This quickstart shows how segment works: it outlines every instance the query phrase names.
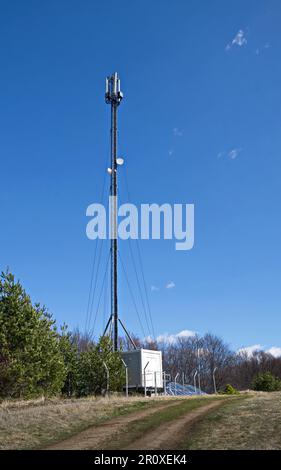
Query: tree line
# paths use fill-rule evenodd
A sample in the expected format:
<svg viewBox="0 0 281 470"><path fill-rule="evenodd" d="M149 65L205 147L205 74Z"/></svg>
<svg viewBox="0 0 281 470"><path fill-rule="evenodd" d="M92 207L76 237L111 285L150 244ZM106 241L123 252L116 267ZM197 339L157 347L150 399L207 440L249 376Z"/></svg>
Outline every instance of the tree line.
<svg viewBox="0 0 281 470"><path fill-rule="evenodd" d="M140 347L162 350L163 356L163 369L171 381L177 378L177 382L193 385L195 376L196 388L200 384L201 389L207 393L212 393L216 390L223 391L228 383L238 390L248 390L248 389L273 391L281 389L281 357L275 357L271 354L260 350L255 351L249 355L247 352L239 352L233 351L223 339L211 333L208 333L202 336L196 335L185 337L178 337L172 342L142 341L137 337L133 338L135 343ZM131 346L129 341L126 346L129 350Z"/></svg>
<svg viewBox="0 0 281 470"><path fill-rule="evenodd" d="M2 272L0 279L0 398L29 398L42 395L48 396L62 394L66 396L82 396L104 393L108 387L112 391L122 391L125 380L125 372L120 352L113 352L110 337L103 337L97 342L87 335L77 330L70 332L65 325L58 329L55 321L45 307L38 304L34 305L22 286L10 272ZM223 339L209 333L202 336L179 337L172 343L160 343L143 341L132 335L136 346L151 349L159 349L163 351L163 369L169 379L193 385L196 373L196 384L200 383L201 389L208 393L213 393L215 384L217 390L223 390L227 383L239 390L245 390L250 388L274 390L281 389L281 359L263 351L257 351L250 355L232 351ZM121 349L128 351L132 344L125 338L119 338ZM107 368L109 372L109 382L108 384Z"/></svg>

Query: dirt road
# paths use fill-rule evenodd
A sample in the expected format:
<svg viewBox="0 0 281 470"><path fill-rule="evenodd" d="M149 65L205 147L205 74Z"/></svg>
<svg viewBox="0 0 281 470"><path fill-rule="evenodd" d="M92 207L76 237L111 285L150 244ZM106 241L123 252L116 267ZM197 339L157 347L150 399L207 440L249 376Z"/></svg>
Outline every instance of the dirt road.
<svg viewBox="0 0 281 470"><path fill-rule="evenodd" d="M134 421L142 419L162 410L164 408L171 407L179 404L176 402L172 403L164 402L156 405L151 408L144 410L131 413L127 415L114 418L95 426L93 426L60 442L51 445L46 448L48 450L57 450L61 449L66 450L78 450L101 449L106 442L109 441L112 436L121 431L129 424Z"/></svg>
<svg viewBox="0 0 281 470"><path fill-rule="evenodd" d="M143 436L135 441L130 445L126 447L126 449L137 450L154 450L158 449L162 450L169 449L177 449L178 443L181 441L183 432L187 433L189 428L202 416L206 414L210 411L222 405L222 401L207 404L197 409L189 412L171 422L163 424L152 431L147 433Z"/></svg>
<svg viewBox="0 0 281 470"><path fill-rule="evenodd" d="M61 449L72 450L84 450L103 449L110 448L113 441L117 443L120 448L144 450L147 449L169 449L176 448L178 438L181 433L186 430L201 416L207 413L222 404L222 400L205 403L204 399L197 408L187 411L178 417L179 406L192 404L192 399L187 401L179 400L175 402L164 402L145 410L138 411L127 415L112 419L98 425L92 427L58 443L49 446L45 449L52 450L57 450ZM168 418L170 422L161 424L155 428L155 424L150 431L148 423L148 430L144 433L129 433L128 427L142 425L143 421L149 422L165 412L173 413L174 410L177 411L175 419ZM128 436L132 438L132 442L127 446ZM122 437L125 439L122 446Z"/></svg>

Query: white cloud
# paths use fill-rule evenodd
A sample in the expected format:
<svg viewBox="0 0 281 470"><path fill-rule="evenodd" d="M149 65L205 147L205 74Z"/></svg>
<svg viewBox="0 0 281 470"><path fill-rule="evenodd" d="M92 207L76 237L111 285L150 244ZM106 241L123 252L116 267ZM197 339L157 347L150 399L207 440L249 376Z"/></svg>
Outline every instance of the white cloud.
<svg viewBox="0 0 281 470"><path fill-rule="evenodd" d="M263 46L259 47L256 48L255 53L256 55L260 55L263 51L263 49L269 49L271 47L269 43L265 43Z"/></svg>
<svg viewBox="0 0 281 470"><path fill-rule="evenodd" d="M190 330L183 330L176 335L176 336L180 338L187 337L195 336L196 333L194 331Z"/></svg>
<svg viewBox="0 0 281 470"><path fill-rule="evenodd" d="M242 148L234 148L227 152L225 151L221 151L217 154L217 158L219 159L225 157L223 158L227 158L227 157L232 160L236 159L241 152L242 152Z"/></svg>
<svg viewBox="0 0 281 470"><path fill-rule="evenodd" d="M168 284L167 282L166 289L171 289L175 288L176 285L175 284L173 281L170 281Z"/></svg>
<svg viewBox="0 0 281 470"><path fill-rule="evenodd" d="M181 137L183 134L183 132L176 127L175 128L174 126L173 131L174 136L179 137Z"/></svg>
<svg viewBox="0 0 281 470"><path fill-rule="evenodd" d="M231 150L230 150L228 154L228 157L233 160L237 158L237 157L242 150L241 148L235 148Z"/></svg>
<svg viewBox="0 0 281 470"><path fill-rule="evenodd" d="M174 150L172 149L171 148L168 152L169 156L172 156L174 154Z"/></svg>
<svg viewBox="0 0 281 470"><path fill-rule="evenodd" d="M247 44L247 40L246 39L243 31L241 30L239 30L235 37L232 41L232 44L235 45L240 46L240 47Z"/></svg>
<svg viewBox="0 0 281 470"><path fill-rule="evenodd" d="M169 333L160 334L157 338L157 342L162 343L173 344L180 338L186 338L195 336L197 334L193 331L189 330L182 330L182 331L176 334L167 334Z"/></svg>
<svg viewBox="0 0 281 470"><path fill-rule="evenodd" d="M146 341L148 343L153 343L154 341L154 340L150 335L146 337L145 336L144 341Z"/></svg>
<svg viewBox="0 0 281 470"><path fill-rule="evenodd" d="M276 357L276 358L281 356L281 349L280 347L276 347L274 346L265 351L275 357Z"/></svg>
<svg viewBox="0 0 281 470"><path fill-rule="evenodd" d="M225 48L226 52L230 50L232 46L239 46L239 47L243 46L247 44L247 40L243 31L244 30L239 30L236 35L230 44L229 42Z"/></svg>
<svg viewBox="0 0 281 470"><path fill-rule="evenodd" d="M152 285L151 286L151 292L154 292L159 291L159 287Z"/></svg>
<svg viewBox="0 0 281 470"><path fill-rule="evenodd" d="M255 351L265 351L265 352L270 354L275 357L281 357L281 347L279 347L273 346L268 349L265 349L265 347L259 344L256 344L254 345L241 348L237 351L237 354L241 353L245 353L250 357L252 356Z"/></svg>
<svg viewBox="0 0 281 470"><path fill-rule="evenodd" d="M252 356L254 352L258 350L259 351L263 349L263 346L259 344L255 344L255 345L244 347L239 349L237 352L239 355L239 353L246 354L250 357Z"/></svg>

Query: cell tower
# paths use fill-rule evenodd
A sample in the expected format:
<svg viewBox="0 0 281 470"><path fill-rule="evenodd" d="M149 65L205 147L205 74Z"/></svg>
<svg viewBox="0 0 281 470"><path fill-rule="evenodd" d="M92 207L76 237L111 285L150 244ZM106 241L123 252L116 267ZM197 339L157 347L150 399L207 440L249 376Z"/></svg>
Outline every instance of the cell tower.
<svg viewBox="0 0 281 470"><path fill-rule="evenodd" d="M128 395L128 386L133 390L143 390L146 396L147 390L152 391L157 394L159 390L163 392L162 362L162 355L161 351L138 349L119 316L118 307L118 268L117 264L118 258L118 222L117 218L118 214L117 193L117 176L118 166L123 164L123 159L117 156L117 111L123 97L120 87L120 80L117 72L106 78L106 88L105 99L106 103L111 105L111 166L108 170L111 177L110 198L110 227L111 249L111 313L103 334L104 337L107 333L107 330L112 331L113 343L113 350L118 351L118 325L120 324L133 347L134 351L122 352L123 363L126 367L127 380L126 389Z"/></svg>
<svg viewBox="0 0 281 470"><path fill-rule="evenodd" d="M123 95L120 89L120 79L117 73L115 73L106 78L106 88L105 99L106 103L111 105L111 166L110 170L111 178L111 186L110 190L111 200L111 218L110 222L111 232L111 315L105 329L105 334L110 324L113 323L113 348L116 352L118 348L118 319L118 301L117 278L118 272L117 268L118 254L117 237L118 239L117 228L117 171L118 165L121 160L117 158L117 113L118 107L122 101Z"/></svg>
<svg viewBox="0 0 281 470"><path fill-rule="evenodd" d="M135 350L136 346L128 331L119 317L118 312L118 285L117 281L118 277L118 268L117 264L118 260L118 252L117 209L117 174L118 166L124 163L123 159L117 156L117 113L118 107L122 101L123 95L120 89L120 80L117 73L115 73L106 78L106 88L105 99L106 103L111 105L111 166L108 170L111 176L110 198L111 202L110 213L111 214L110 221L111 255L111 314L104 331L103 336L107 335L107 330L112 327L113 333L113 350L118 351L118 324L120 323L126 335Z"/></svg>

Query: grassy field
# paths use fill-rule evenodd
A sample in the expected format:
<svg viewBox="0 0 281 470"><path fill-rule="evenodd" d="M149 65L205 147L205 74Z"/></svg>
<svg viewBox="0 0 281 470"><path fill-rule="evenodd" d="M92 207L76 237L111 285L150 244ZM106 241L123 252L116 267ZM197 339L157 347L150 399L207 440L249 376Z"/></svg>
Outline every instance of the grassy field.
<svg viewBox="0 0 281 470"><path fill-rule="evenodd" d="M46 445L53 442L61 440L73 434L78 433L87 428L101 423L114 417L123 415L156 406L163 398L148 399L133 397L127 399L122 397L102 398L93 398L69 399L59 399L19 401L5 401L0 404L0 449L31 449Z"/></svg>
<svg viewBox="0 0 281 470"><path fill-rule="evenodd" d="M0 449L34 449L39 448L60 449L215 449L281 449L281 393L252 393L235 396L175 397L150 398L134 397L127 399L123 397L43 400L12 402L1 402L0 407Z"/></svg>
<svg viewBox="0 0 281 470"><path fill-rule="evenodd" d="M217 410L210 413L197 422L186 436L180 447L184 449L188 449L235 450L239 449L258 450L281 450L281 392L274 393L257 393L253 394L241 401L228 402L223 406Z"/></svg>

